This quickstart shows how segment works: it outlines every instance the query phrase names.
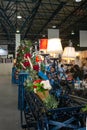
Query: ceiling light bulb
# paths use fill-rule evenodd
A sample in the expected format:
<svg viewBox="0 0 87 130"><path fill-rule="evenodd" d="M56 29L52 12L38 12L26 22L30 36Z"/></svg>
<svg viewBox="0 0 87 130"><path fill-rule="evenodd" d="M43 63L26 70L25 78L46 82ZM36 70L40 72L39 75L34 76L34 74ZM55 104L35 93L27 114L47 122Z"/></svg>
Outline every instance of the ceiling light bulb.
<svg viewBox="0 0 87 130"><path fill-rule="evenodd" d="M37 42L38 41L35 41L35 45Z"/></svg>
<svg viewBox="0 0 87 130"><path fill-rule="evenodd" d="M21 31L18 30L15 32L19 33Z"/></svg>
<svg viewBox="0 0 87 130"><path fill-rule="evenodd" d="M81 2L83 0L74 0L77 2Z"/></svg>
<svg viewBox="0 0 87 130"><path fill-rule="evenodd" d="M45 37L44 33L42 36L43 37Z"/></svg>
<svg viewBox="0 0 87 130"><path fill-rule="evenodd" d="M52 28L56 28L55 24L53 27L52 25Z"/></svg>
<svg viewBox="0 0 87 130"><path fill-rule="evenodd" d="M71 33L71 35L74 35L75 34L73 30Z"/></svg>
<svg viewBox="0 0 87 130"><path fill-rule="evenodd" d="M18 15L17 18L20 19L23 17L20 15Z"/></svg>

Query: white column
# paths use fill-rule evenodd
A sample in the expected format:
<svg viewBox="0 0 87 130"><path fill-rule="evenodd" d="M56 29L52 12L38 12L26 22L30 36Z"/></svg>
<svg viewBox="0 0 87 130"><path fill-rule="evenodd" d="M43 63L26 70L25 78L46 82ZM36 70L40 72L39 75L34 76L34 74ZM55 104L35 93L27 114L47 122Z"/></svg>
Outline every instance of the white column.
<svg viewBox="0 0 87 130"><path fill-rule="evenodd" d="M21 41L20 34L15 34L15 56L16 58L17 49L20 44L20 39Z"/></svg>

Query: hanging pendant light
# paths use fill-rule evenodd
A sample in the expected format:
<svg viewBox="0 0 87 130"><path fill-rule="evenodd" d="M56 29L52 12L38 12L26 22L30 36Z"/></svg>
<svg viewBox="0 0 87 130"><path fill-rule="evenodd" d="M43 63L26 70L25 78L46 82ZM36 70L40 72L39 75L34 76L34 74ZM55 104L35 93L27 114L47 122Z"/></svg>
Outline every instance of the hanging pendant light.
<svg viewBox="0 0 87 130"><path fill-rule="evenodd" d="M50 38L52 39L48 39L47 53L48 53L54 57L58 56L58 54L61 54L63 50L62 48L61 41L59 38Z"/></svg>
<svg viewBox="0 0 87 130"><path fill-rule="evenodd" d="M62 57L62 59L64 59L68 61L69 64L70 60L75 60L76 54L75 49L76 48L72 47L72 43L73 42L69 41L70 42L68 47L65 47L64 50Z"/></svg>
<svg viewBox="0 0 87 130"><path fill-rule="evenodd" d="M39 51L43 51L45 54L47 50L48 39L42 38L44 39L40 39L39 47Z"/></svg>

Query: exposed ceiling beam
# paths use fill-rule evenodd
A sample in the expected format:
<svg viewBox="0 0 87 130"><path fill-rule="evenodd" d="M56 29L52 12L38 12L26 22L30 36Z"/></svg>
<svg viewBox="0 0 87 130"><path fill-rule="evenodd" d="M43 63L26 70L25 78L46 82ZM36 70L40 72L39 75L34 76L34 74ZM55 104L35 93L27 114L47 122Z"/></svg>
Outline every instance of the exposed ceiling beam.
<svg viewBox="0 0 87 130"><path fill-rule="evenodd" d="M37 13L39 7L41 3L41 0L38 0L38 2L36 8L35 8L33 13L32 14L31 18L32 18L30 21L29 25L24 35L24 39L25 38L27 34L30 30L33 24L34 19Z"/></svg>
<svg viewBox="0 0 87 130"><path fill-rule="evenodd" d="M6 28L1 21L0 19L1 26L7 37L7 40L11 39L10 38L10 34Z"/></svg>
<svg viewBox="0 0 87 130"><path fill-rule="evenodd" d="M11 21L9 20L8 16L7 16L5 11L0 7L0 13L3 18L5 21L9 26L13 33L14 31L15 33L15 28Z"/></svg>
<svg viewBox="0 0 87 130"><path fill-rule="evenodd" d="M34 16L36 14L35 11L36 13L40 5L41 1L42 0L38 0L38 1L33 9L31 13L32 14L28 16L23 23L21 27L20 32L22 32L28 22L28 20L31 20Z"/></svg>
<svg viewBox="0 0 87 130"><path fill-rule="evenodd" d="M11 0L7 3L7 4L5 8L6 11L11 3Z"/></svg>
<svg viewBox="0 0 87 130"><path fill-rule="evenodd" d="M46 22L38 32L37 34L40 34L48 24L58 13L63 7L66 3L65 2L61 2L60 4L52 14ZM36 38L36 37L35 36L35 38Z"/></svg>
<svg viewBox="0 0 87 130"><path fill-rule="evenodd" d="M69 18L73 17L73 14L78 10L82 8L82 6L86 4L87 2L87 0L85 0L83 3L74 10L67 16L66 16L64 20L62 20L62 21L58 26L57 24L57 28L60 28Z"/></svg>

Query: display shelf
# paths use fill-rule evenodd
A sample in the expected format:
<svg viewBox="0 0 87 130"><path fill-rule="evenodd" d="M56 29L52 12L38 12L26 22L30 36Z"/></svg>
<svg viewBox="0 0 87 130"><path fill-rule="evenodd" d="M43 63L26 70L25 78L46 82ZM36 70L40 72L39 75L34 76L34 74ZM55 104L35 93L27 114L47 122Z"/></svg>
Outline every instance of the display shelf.
<svg viewBox="0 0 87 130"><path fill-rule="evenodd" d="M83 106L76 105L78 106L74 106L74 103L72 107L66 107L53 109L49 109L49 110L45 107L43 103L36 94L32 92L27 92L29 93L25 93L25 99L26 103L29 107L29 111L27 111L27 114L31 115L31 120L33 116L34 122L36 124L34 130L61 130L59 129L65 130L65 129L69 130L73 130L82 128L84 123L85 116L86 115L80 112L82 111L80 111L82 107ZM30 116L25 116L28 128L29 130L31 121L30 119ZM34 127L34 124L33 125Z"/></svg>

